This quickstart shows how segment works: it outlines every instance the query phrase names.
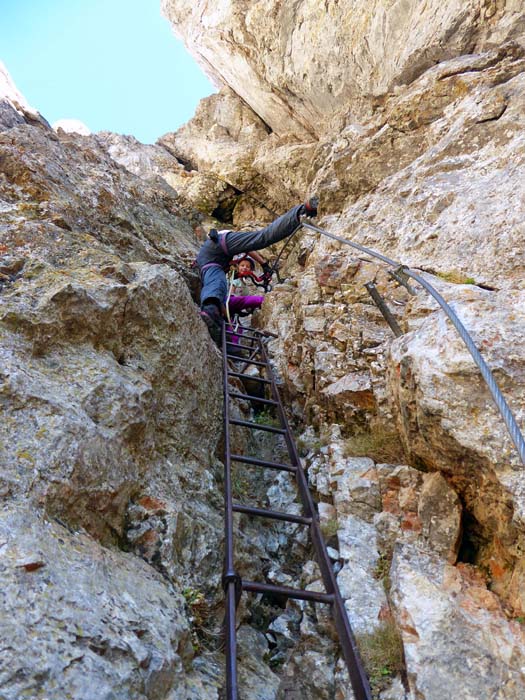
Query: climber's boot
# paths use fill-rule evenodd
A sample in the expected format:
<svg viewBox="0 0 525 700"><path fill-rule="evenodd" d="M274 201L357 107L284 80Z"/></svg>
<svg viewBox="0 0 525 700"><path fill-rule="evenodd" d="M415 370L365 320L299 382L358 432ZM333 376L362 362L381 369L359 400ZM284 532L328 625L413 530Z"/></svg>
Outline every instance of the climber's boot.
<svg viewBox="0 0 525 700"><path fill-rule="evenodd" d="M207 304L202 307L200 314L201 317L207 326L211 337L215 344L220 348L221 342L221 337L222 319L220 311L215 304Z"/></svg>

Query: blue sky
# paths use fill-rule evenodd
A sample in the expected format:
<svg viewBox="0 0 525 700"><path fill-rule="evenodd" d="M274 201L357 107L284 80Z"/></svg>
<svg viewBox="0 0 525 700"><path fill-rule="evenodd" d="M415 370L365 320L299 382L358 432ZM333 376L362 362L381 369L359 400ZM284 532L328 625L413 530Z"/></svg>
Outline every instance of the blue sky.
<svg viewBox="0 0 525 700"><path fill-rule="evenodd" d="M93 131L106 130L133 135L145 143L152 143L164 133L174 130L192 117L199 99L214 92L214 88L172 32L169 24L160 14L160 0L0 0L0 57L21 93L51 123L62 118L80 119Z"/></svg>

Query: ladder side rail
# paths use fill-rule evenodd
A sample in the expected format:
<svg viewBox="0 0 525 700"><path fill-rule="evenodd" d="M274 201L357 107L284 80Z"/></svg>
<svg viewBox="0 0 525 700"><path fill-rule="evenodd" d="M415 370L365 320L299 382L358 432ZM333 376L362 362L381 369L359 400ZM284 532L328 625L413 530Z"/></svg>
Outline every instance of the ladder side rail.
<svg viewBox="0 0 525 700"><path fill-rule="evenodd" d="M223 414L224 446L224 496L225 518L225 544L223 581L225 590L225 645L226 667L226 700L238 700L237 665L236 612L238 578L234 566L233 537L233 503L231 469L230 422L229 393L229 372L226 348L226 324L222 323L223 384L223 399L224 403Z"/></svg>
<svg viewBox="0 0 525 700"><path fill-rule="evenodd" d="M349 673L356 700L371 700L372 696L368 680L358 653L356 642L349 622L346 610L320 528L314 501L309 489L307 479L299 457L291 431L277 387L274 375L265 346L261 342L261 352L267 365L266 369L267 375L271 380L271 389L274 400L278 403L278 410L282 424L285 430L285 438L291 463L297 468L296 475L298 488L306 515L312 518L310 529L326 592L334 595L333 606L333 614L343 654Z"/></svg>

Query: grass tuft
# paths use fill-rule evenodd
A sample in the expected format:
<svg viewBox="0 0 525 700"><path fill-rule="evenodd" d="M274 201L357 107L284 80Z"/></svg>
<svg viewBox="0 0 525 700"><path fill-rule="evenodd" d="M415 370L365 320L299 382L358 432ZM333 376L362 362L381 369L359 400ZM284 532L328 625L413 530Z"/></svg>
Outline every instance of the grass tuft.
<svg viewBox="0 0 525 700"><path fill-rule="evenodd" d="M274 414L271 409L264 409L254 415L253 421L258 424L263 425L268 425L274 427L279 427L279 420Z"/></svg>
<svg viewBox="0 0 525 700"><path fill-rule="evenodd" d="M390 570L392 561L392 555L381 554L373 572L373 577L382 583L384 589L387 596L389 595L391 586Z"/></svg>
<svg viewBox="0 0 525 700"><path fill-rule="evenodd" d="M250 493L251 485L249 480L242 468L237 465L232 465L231 472L232 495L237 500L242 501L248 497Z"/></svg>
<svg viewBox="0 0 525 700"><path fill-rule="evenodd" d="M336 518L325 520L320 520L320 526L324 539L328 540L337 535L338 531L338 522Z"/></svg>
<svg viewBox="0 0 525 700"><path fill-rule="evenodd" d="M193 649L197 654L201 649L201 638L204 632L205 628L209 621L210 613L210 607L203 594L199 590L188 587L181 590L186 602L190 613L189 618L191 625L191 637Z"/></svg>
<svg viewBox="0 0 525 700"><path fill-rule="evenodd" d="M376 462L394 464L401 464L405 462L406 458L401 441L397 432L384 430L371 433L364 433L355 435L345 441L344 453L346 457L357 457L364 456L372 458Z"/></svg>
<svg viewBox="0 0 525 700"><path fill-rule="evenodd" d="M371 685L373 696L378 697L380 692L388 686L392 678L405 672L403 646L400 633L393 620L388 620L383 622L374 632L358 635L357 642L360 654Z"/></svg>
<svg viewBox="0 0 525 700"><path fill-rule="evenodd" d="M438 272L437 276L446 281L455 284L470 284L472 285L476 284L474 278L465 276L465 275L457 271L452 271L448 272Z"/></svg>

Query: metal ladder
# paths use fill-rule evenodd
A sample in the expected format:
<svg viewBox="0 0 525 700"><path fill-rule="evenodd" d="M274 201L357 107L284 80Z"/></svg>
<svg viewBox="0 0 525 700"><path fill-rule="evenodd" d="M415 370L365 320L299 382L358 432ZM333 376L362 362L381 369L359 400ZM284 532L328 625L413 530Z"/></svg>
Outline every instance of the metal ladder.
<svg viewBox="0 0 525 700"><path fill-rule="evenodd" d="M223 579L226 600L225 621L226 683L226 700L238 700L236 620L236 610L243 591L266 594L273 594L283 597L313 602L330 604L341 648L349 673L355 700L371 700L371 690L361 662L342 598L321 531L316 507L310 492L306 476L302 467L269 361L264 341L273 334L243 326L241 340L248 342L233 343L228 338L227 327L223 322L222 330L225 468L224 481L225 515L225 559ZM234 560L234 513L241 513L251 516L301 524L308 527L325 588L325 593L297 589L289 587L243 580L236 572ZM234 503L232 491L232 462L241 463L251 466L289 472L295 475L304 515L295 515ZM232 453L230 441L230 425L265 431L283 436L286 443L290 464L283 464ZM279 419L280 427L235 419L230 416L230 398L237 398L257 402L276 409ZM261 398L233 390L229 382L230 377L244 378L260 383L270 390L271 399ZM266 378L244 374L249 365L261 367L266 372ZM228 363L231 359L245 364L239 371L234 371ZM233 353L234 349L247 353L245 358Z"/></svg>

